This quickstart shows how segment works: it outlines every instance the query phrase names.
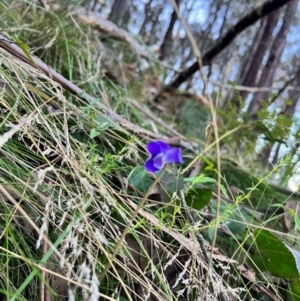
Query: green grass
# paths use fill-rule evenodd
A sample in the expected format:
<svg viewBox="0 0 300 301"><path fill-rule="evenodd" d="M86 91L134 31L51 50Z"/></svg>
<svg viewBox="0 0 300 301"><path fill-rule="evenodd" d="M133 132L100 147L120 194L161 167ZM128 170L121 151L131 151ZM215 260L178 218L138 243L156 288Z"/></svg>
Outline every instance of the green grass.
<svg viewBox="0 0 300 301"><path fill-rule="evenodd" d="M193 150L183 149L185 164L181 166L167 166L163 181L151 188L155 177L144 172L143 166L147 155L145 147L149 138L143 133L131 130L114 121L101 110L101 106L110 108L129 121L145 129L172 137L170 130L155 122L146 114L128 103L131 98L146 106L143 90L151 78L165 73L156 60L149 62L149 74L140 68L143 62L126 43L106 36L100 36L105 51L101 54L92 27L82 23L75 15L66 14L63 10L48 12L27 1L15 1L0 13L5 36L12 40L17 37L29 46L33 54L95 98L95 103L89 103L84 96L71 94L39 70L21 61L0 47L1 79L7 86L0 90L0 139L24 118L31 118L31 122L21 128L4 143L0 150L0 267L0 290L7 295L8 300L47 300L48 293L53 301L67 300L68 293L74 295L74 300L98 300L99 295L104 300L145 300L147 296L153 300L198 300L204 292L214 300L218 299L209 289L209 282L215 287L215 291L232 292L233 299L260 298L259 294L251 290L235 264L231 265L230 273L236 278L229 277L227 262L234 259L247 265L251 261L248 255L255 251L254 243L248 239L254 229L261 227L279 229L276 211L272 211L274 203L284 203L289 196L275 192L265 184L275 172L283 170L290 160L284 160L270 172L253 174L246 173L254 167L245 159L242 168L222 158L222 183L192 184L199 191L205 189L214 192L210 205L200 210L184 209L180 195L190 171L180 174L198 155L200 149L207 150L198 158L205 158L206 163L216 161L212 135L206 142L207 108L198 111L199 105L188 99L184 106L184 112L178 116L165 116L153 108L152 115L171 120L196 146ZM201 233L208 246L211 242L214 230L218 224L217 246L222 252L224 263L214 255L214 273L204 289L207 266L200 251L196 236ZM239 146L238 135L242 135L247 125L242 125L241 130L224 138L220 143L234 143L231 152ZM216 213L217 202L216 191L219 184L225 188L227 195L223 195L220 212ZM213 164L201 168L205 176L215 178L218 172ZM258 272L257 277L262 284L278 290L277 285ZM104 73L108 66L118 75L120 82L115 82ZM231 122L219 135L229 133L238 124ZM233 185L240 189L239 195L232 195L229 188ZM135 217L136 207L144 201L142 209ZM194 225L187 217L188 212L194 217ZM127 72L131 65L137 66L131 73ZM229 150L226 157L234 156ZM122 60L118 56L122 51Z"/></svg>

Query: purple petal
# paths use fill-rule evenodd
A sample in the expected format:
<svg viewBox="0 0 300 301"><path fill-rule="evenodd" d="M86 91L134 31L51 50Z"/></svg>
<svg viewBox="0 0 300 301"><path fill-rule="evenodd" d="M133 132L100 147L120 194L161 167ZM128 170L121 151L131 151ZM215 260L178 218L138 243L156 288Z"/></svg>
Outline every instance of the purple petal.
<svg viewBox="0 0 300 301"><path fill-rule="evenodd" d="M167 144L161 141L152 141L147 144L147 147L149 153L150 153L152 157L154 157L159 154L161 153L165 153L168 150L172 148Z"/></svg>
<svg viewBox="0 0 300 301"><path fill-rule="evenodd" d="M165 154L161 153L157 155L158 156L153 157L154 165L156 168L160 170L160 168L161 170L164 164L165 163L163 159L164 155Z"/></svg>
<svg viewBox="0 0 300 301"><path fill-rule="evenodd" d="M145 164L145 167L148 172L155 172L161 169L157 168L153 159L154 158L151 158L147 160Z"/></svg>
<svg viewBox="0 0 300 301"><path fill-rule="evenodd" d="M163 157L163 162L166 163L180 163L182 164L183 162L181 150L180 148L173 148L166 151Z"/></svg>

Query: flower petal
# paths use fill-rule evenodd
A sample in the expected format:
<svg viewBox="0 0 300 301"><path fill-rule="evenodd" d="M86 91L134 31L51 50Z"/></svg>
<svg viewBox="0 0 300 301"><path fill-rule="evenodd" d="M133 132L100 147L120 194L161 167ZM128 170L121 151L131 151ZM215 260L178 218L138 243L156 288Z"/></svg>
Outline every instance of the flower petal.
<svg viewBox="0 0 300 301"><path fill-rule="evenodd" d="M182 164L183 162L181 149L179 148L173 148L166 151L163 157L163 163L180 163Z"/></svg>
<svg viewBox="0 0 300 301"><path fill-rule="evenodd" d="M164 153L168 150L172 148L167 144L161 141L152 141L148 143L147 146L148 151L153 157L159 154L160 153Z"/></svg>
<svg viewBox="0 0 300 301"><path fill-rule="evenodd" d="M155 172L160 170L160 168L157 168L154 160L152 159L154 158L151 158L147 160L145 164L145 167L148 172Z"/></svg>
<svg viewBox="0 0 300 301"><path fill-rule="evenodd" d="M163 161L164 154L162 153L158 154L157 156L153 157L154 165L156 168L160 170L160 168L161 170L164 164L164 159Z"/></svg>

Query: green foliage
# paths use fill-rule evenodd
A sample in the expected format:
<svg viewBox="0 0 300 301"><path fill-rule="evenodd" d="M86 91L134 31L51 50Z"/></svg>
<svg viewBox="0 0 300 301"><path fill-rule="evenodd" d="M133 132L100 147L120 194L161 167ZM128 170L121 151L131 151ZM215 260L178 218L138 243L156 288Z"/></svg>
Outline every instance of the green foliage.
<svg viewBox="0 0 300 301"><path fill-rule="evenodd" d="M300 279L298 278L293 278L289 284L289 288L288 295L289 300L298 301L300 300Z"/></svg>
<svg viewBox="0 0 300 301"><path fill-rule="evenodd" d="M186 136L186 137L203 141L205 140L205 135L207 124L210 120L210 114L209 109L202 103L198 103L200 102L196 99L187 98L182 100L183 104L180 110L180 114L178 116L178 128L181 133Z"/></svg>
<svg viewBox="0 0 300 301"><path fill-rule="evenodd" d="M294 257L292 253L284 243L272 235L269 231L260 229L254 231L255 247L256 245L255 253L251 257L254 263L255 268L257 268L261 271L268 271L273 275L278 277L291 278L298 278L300 273L300 269L296 268L299 264L299 260L297 265ZM299 258L300 260L300 252L299 254Z"/></svg>
<svg viewBox="0 0 300 301"><path fill-rule="evenodd" d="M147 174L147 172L144 166L136 166L131 172L128 179L131 185L137 190L143 193L146 193L149 188L153 182L153 181Z"/></svg>
<svg viewBox="0 0 300 301"><path fill-rule="evenodd" d="M38 70L24 63L1 49L1 77L8 86L0 91L0 136L7 134L13 125L18 125L23 117L34 116L34 121L16 133L1 147L0 176L2 186L11 194L12 200L1 193L1 264L4 272L0 274L1 287L15 300L39 300L38 290L41 283L45 283L53 298L60 298L40 267L60 275L57 279L67 287L66 276L73 280L69 287L74 291L76 300L87 300L93 276L98 277L110 262L115 249L128 221L153 183L155 176L147 173L143 165L147 156L144 144L149 135L119 124L100 109L106 106L133 123L149 130L157 130L167 137L176 135L160 123L152 123L151 117L128 101L132 97L142 105L145 101L148 85L152 84L159 90L165 72L151 53L148 68L144 67L144 62L127 43L105 34L95 34L92 28L74 15L61 8L55 11L47 11L31 3L21 1L1 6L2 27L7 38L19 45L30 61L34 54L96 99L88 104L81 95L73 95ZM264 272L283 278L293 278L290 284L292 298L299 298L298 270L294 254L284 243L285 239L276 238L267 231L270 225L280 231L282 217L273 212L274 203L283 205L289 196L267 184L275 173L287 174L282 178L288 178L293 166L289 157L266 172L255 152L257 135L263 133L267 146L286 142L293 120L286 116L268 112L266 106L258 113L259 120L249 120L243 112L238 119L236 106L230 105L218 112L222 119L218 125L221 151L221 171L216 170L217 165L213 131L206 131L211 111L192 94L177 93L165 101L172 107L163 120L172 120L177 131L198 144L184 150L185 168L197 155L201 162L201 173L189 178L192 168L184 172L169 166L154 191L130 226L125 241L101 283L96 285L103 298L112 296L121 300L133 300L137 292L149 292L154 300L177 300L180 293L184 293L184 299L195 300L201 296L206 267L198 265L203 260L194 248L195 238L200 233L212 241L217 228L216 245L226 260L233 258L241 263L254 264L257 269L256 281L265 282ZM184 190L187 209L197 222L192 226L181 206L181 190ZM236 282L232 288L246 287L240 274L232 268ZM45 249L36 249L36 241L43 236ZM299 219L295 210L290 210L299 230ZM243 101L237 93L233 99L241 105ZM219 266L217 277L226 273ZM153 104L153 116L160 115ZM273 126L261 120L276 121ZM249 233L255 229L253 239L249 239ZM248 289L249 299L256 294ZM91 274L82 274L85 267ZM189 288L184 283L185 279L189 279ZM224 97L215 93L216 100ZM219 172L221 177L221 183L216 179ZM198 154L200 144L204 152ZM294 138L300 138L298 129ZM183 277L176 286L179 275ZM220 187L221 196L216 195ZM234 134L227 134L235 128ZM224 278L219 284L228 280Z"/></svg>
<svg viewBox="0 0 300 301"><path fill-rule="evenodd" d="M188 190L186 193L185 199L188 206L196 210L199 210L203 208L208 205L211 200L212 195L212 191L210 189L200 188L195 188Z"/></svg>

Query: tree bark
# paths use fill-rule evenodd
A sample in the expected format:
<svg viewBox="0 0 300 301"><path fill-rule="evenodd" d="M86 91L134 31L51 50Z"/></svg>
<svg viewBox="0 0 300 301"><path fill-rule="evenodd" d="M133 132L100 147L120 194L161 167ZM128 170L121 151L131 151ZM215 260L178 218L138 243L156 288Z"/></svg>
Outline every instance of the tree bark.
<svg viewBox="0 0 300 301"><path fill-rule="evenodd" d="M248 62L248 68L247 72L243 77L241 84L242 86L246 86L253 87L255 84L260 68L261 68L264 56L265 56L273 38L272 34L278 22L280 14L280 9L274 11L266 17L265 24L261 38L258 42L258 46L254 52L250 54L250 58L251 58ZM249 93L248 91L241 91L241 99L246 99Z"/></svg>
<svg viewBox="0 0 300 301"><path fill-rule="evenodd" d="M161 15L166 3L166 0L161 0L161 3L155 7L154 11L153 9L152 20L152 27L150 31L149 41L149 45L152 45L157 43L159 39L158 35L157 34L161 29L161 23L159 18Z"/></svg>
<svg viewBox="0 0 300 301"><path fill-rule="evenodd" d="M293 0L272 0L266 2L262 5L258 7L246 15L235 25L231 27L223 37L219 39L215 45L204 54L202 58L203 66L208 65L212 60L215 57L231 43L235 38L237 36L248 27L263 17L283 6ZM164 88L163 92L169 90L175 89L177 88L190 77L199 70L199 66L197 60L190 66L182 72L168 85Z"/></svg>
<svg viewBox="0 0 300 301"><path fill-rule="evenodd" d="M148 3L144 5L144 13L145 17L141 26L140 25L139 36L140 34L143 38L145 36L146 32L146 25L151 21L152 17L151 8L151 4L153 0L149 0L149 2Z"/></svg>
<svg viewBox="0 0 300 301"><path fill-rule="evenodd" d="M214 6L212 5L209 13L210 17L210 20L206 28L201 35L200 39L197 39L201 41L201 42L199 46L201 52L205 50L207 43L209 39L209 35L211 34L213 26L214 26L217 20L218 14L220 10L222 5L222 1L218 0L215 2L217 3L212 2L215 4L215 10L213 13L212 9ZM222 25L223 26L226 21L226 16L225 14ZM228 5L227 8L229 5L228 3Z"/></svg>
<svg viewBox="0 0 300 301"><path fill-rule="evenodd" d="M172 13L170 23L162 43L160 47L160 54L159 59L164 60L167 55L168 51L168 48L171 48L173 43L172 40L172 34L174 26L178 18L175 8ZM178 7L180 6L181 0L176 0L175 2Z"/></svg>
<svg viewBox="0 0 300 301"><path fill-rule="evenodd" d="M282 25L279 31L274 40L269 56L268 60L262 72L258 85L258 87L270 87L272 86L275 74L280 62L282 54L285 48L287 36L293 19L297 10L299 0L293 0L288 3ZM254 117L257 111L261 106L263 100L268 98L268 92L262 91L255 94L249 106L248 111L249 116Z"/></svg>
<svg viewBox="0 0 300 301"><path fill-rule="evenodd" d="M108 18L111 21L118 25L121 25L122 23L122 18L128 8L127 4L127 0L114 0L110 14Z"/></svg>
<svg viewBox="0 0 300 301"><path fill-rule="evenodd" d="M296 110L297 104L299 102L300 98L300 91L295 88L300 88L300 67L299 67L296 72L295 76L294 85L293 85L295 89L291 90L289 90L288 95L289 99L291 100L291 104L289 105L285 105L285 107L283 111L284 114L293 116Z"/></svg>
<svg viewBox="0 0 300 301"><path fill-rule="evenodd" d="M218 18L218 12L221 10L222 0L215 0L210 3L209 14L208 12L209 17L205 21L207 24L206 28L199 30L197 22L190 24L190 29L197 44L199 48L201 53L202 53L209 43L211 31L216 22ZM182 54L181 56L182 60L180 66L183 70L187 63L194 59L194 54L192 48L189 46L191 45L187 35L183 38L182 49ZM223 25L225 21L225 17L224 20Z"/></svg>

